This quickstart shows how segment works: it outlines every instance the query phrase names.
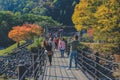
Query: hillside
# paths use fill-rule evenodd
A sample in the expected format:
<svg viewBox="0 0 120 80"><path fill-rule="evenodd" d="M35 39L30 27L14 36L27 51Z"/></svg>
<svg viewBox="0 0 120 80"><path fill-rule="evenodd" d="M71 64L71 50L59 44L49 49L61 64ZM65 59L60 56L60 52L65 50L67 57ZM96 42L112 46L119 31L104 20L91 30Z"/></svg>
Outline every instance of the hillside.
<svg viewBox="0 0 120 80"><path fill-rule="evenodd" d="M30 13L39 15L50 16L55 20L57 20L57 21L66 25L73 25L71 19L71 17L73 13L74 7L79 1L80 0L0 0L0 10L11 11L15 13L18 12L22 13L20 14Z"/></svg>

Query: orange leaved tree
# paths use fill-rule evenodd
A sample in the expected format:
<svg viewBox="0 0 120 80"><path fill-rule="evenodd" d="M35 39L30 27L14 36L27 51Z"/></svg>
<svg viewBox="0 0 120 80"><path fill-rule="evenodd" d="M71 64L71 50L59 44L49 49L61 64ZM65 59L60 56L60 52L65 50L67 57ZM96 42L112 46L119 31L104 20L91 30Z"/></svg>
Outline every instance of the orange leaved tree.
<svg viewBox="0 0 120 80"><path fill-rule="evenodd" d="M40 36L43 32L43 31L42 27L41 27L36 24L25 24L21 26L17 26L13 27L11 31L9 32L8 37L13 40L17 42L18 42L22 40L31 39L33 39L33 36Z"/></svg>

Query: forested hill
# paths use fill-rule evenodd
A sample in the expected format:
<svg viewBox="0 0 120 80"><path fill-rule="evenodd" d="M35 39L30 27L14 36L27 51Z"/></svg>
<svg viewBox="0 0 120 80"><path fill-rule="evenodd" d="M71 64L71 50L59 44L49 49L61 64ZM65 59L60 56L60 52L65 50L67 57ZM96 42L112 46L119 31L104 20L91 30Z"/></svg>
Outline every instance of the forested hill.
<svg viewBox="0 0 120 80"><path fill-rule="evenodd" d="M36 14L38 15L51 16L53 19L58 21L59 22L64 24L65 25L72 25L71 16L73 14L74 6L80 1L78 0L0 0L0 10L13 11L11 12L17 13L15 12L20 12L21 14L30 13Z"/></svg>
<svg viewBox="0 0 120 80"><path fill-rule="evenodd" d="M13 27L15 26L24 24L25 22L34 23L39 23L42 27L46 25L48 26L53 26L54 24L58 24L58 22L63 24L64 25L73 25L72 22L71 17L73 13L74 7L78 2L79 4L79 0L0 0L0 30L1 28L0 33L0 46L2 46L6 47L10 45L11 44L12 44L11 40L8 37L8 33L12 28ZM47 17L48 16L50 17ZM50 22L50 25L49 24Z"/></svg>

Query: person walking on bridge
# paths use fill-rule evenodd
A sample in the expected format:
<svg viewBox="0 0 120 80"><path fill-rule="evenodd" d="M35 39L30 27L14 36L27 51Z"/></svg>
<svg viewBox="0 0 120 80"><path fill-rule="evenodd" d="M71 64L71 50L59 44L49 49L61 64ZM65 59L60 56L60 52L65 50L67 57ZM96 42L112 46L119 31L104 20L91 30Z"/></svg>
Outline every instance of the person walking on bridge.
<svg viewBox="0 0 120 80"><path fill-rule="evenodd" d="M47 54L49 59L49 64L50 62L49 66L53 65L52 64L52 57L53 53L52 48L53 47L51 42L47 39L45 40L44 41L43 46Z"/></svg>
<svg viewBox="0 0 120 80"><path fill-rule="evenodd" d="M76 36L75 34L74 39L73 41L69 43L71 48L71 51L69 55L69 61L68 70L71 69L72 65L72 61L74 58L75 64L75 69L78 69L77 63L78 65L77 58L78 54L77 50L79 43L77 34Z"/></svg>
<svg viewBox="0 0 120 80"><path fill-rule="evenodd" d="M64 39L65 38L60 38L58 44L58 49L60 50L61 56L62 57L64 57L64 54L66 45Z"/></svg>

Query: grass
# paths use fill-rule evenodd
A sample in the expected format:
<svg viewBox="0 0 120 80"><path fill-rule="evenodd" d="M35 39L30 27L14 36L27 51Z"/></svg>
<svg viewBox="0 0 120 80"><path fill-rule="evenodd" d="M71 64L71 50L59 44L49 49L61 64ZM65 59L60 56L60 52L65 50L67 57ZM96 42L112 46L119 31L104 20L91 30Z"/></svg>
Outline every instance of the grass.
<svg viewBox="0 0 120 80"><path fill-rule="evenodd" d="M8 53L12 53L12 50L16 48L17 48L17 43L14 44L2 50L0 50L0 56L4 56L10 54ZM26 41L21 41L20 43L21 45Z"/></svg>
<svg viewBox="0 0 120 80"><path fill-rule="evenodd" d="M33 47L36 47L41 46L42 43L44 38L42 37L38 38L40 39L36 38L34 39L34 43L28 46L28 47L26 48L30 50L32 46Z"/></svg>
<svg viewBox="0 0 120 80"><path fill-rule="evenodd" d="M13 49L17 48L17 43L14 44L2 50L0 50L0 56L5 56L9 54L11 54ZM26 48L31 49L31 47L35 47L40 46L42 41L43 41L43 37L38 38L40 39L36 38L34 39L34 43L28 46L28 47ZM25 41L21 41L20 44L21 46L24 42L25 44Z"/></svg>

